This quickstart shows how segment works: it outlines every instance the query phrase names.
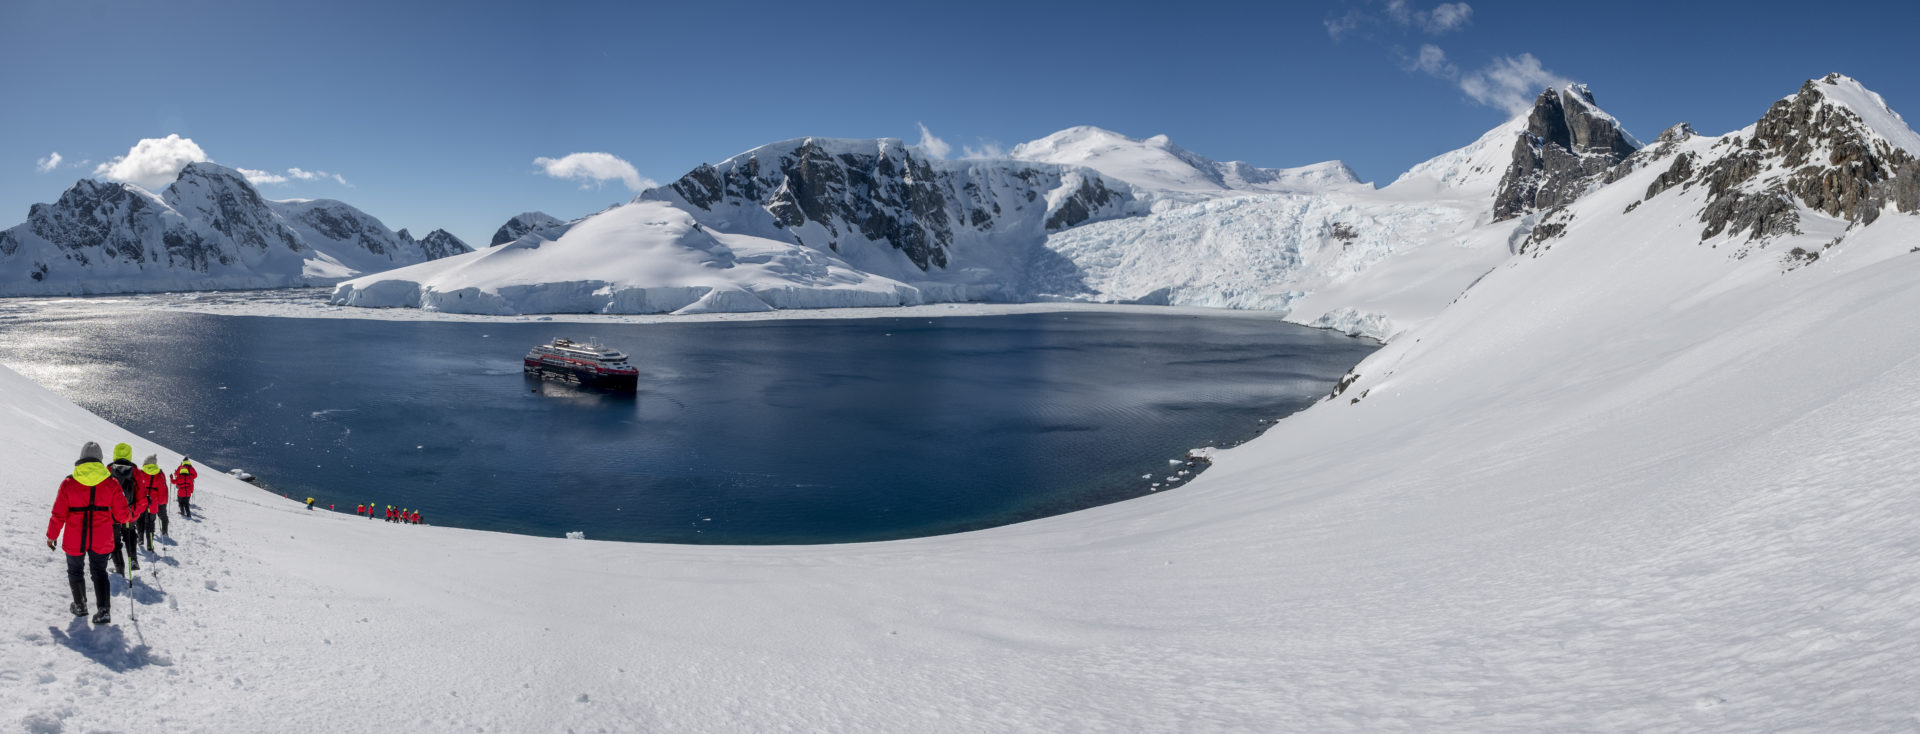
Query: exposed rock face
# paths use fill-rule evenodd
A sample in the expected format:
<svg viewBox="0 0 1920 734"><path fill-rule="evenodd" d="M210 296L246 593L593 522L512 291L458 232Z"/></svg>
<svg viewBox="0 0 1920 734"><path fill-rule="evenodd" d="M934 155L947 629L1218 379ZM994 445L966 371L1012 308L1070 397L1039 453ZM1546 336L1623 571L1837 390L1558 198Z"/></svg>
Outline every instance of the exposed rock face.
<svg viewBox="0 0 1920 734"><path fill-rule="evenodd" d="M496 246L517 240L531 232L547 230L564 225L562 221L543 212L534 211L520 214L510 219L497 230L492 237L489 246Z"/></svg>
<svg viewBox="0 0 1920 734"><path fill-rule="evenodd" d="M436 229L425 237L416 241L418 248L426 260L435 260L472 251L471 247L455 236L443 229ZM411 241L410 236L404 228L399 233L402 237Z"/></svg>
<svg viewBox="0 0 1920 734"><path fill-rule="evenodd" d="M969 230L978 233L1033 237L1124 212L1133 202L1132 190L1088 169L1019 161L931 161L895 140L840 140L809 138L764 146L716 165L702 165L666 187L645 193L640 198L684 201L694 213L720 229L777 237L843 254L860 243L881 243L903 254L920 271L946 267L952 262L956 240ZM1023 212L1022 221L1038 219L1034 232L1011 232L1008 221L1014 211ZM741 222L741 217L766 221Z"/></svg>
<svg viewBox="0 0 1920 734"><path fill-rule="evenodd" d="M1699 154L1682 152L1646 191L1648 199L1676 186L1685 190L1697 185L1705 188L1708 202L1701 212L1702 240L1725 234L1747 233L1747 241L1763 241L1779 235L1798 233L1801 214L1795 205L1857 224L1871 224L1889 206L1905 214L1920 210L1920 164L1912 152L1893 143L1887 135L1912 136L1890 111L1876 110L1884 125L1900 127L1896 130L1876 130L1853 106L1880 102L1851 79L1836 74L1806 82L1796 94L1776 102L1746 135L1730 135Z"/></svg>
<svg viewBox="0 0 1920 734"><path fill-rule="evenodd" d="M1494 206L1495 221L1507 220L1529 212L1561 206L1580 197L1593 185L1604 182L1613 167L1634 153L1640 146L1611 117L1598 110L1590 92L1582 85L1571 85L1563 89L1548 89L1539 95L1527 121L1527 128L1513 148L1512 160L1496 191Z"/></svg>
<svg viewBox="0 0 1920 734"><path fill-rule="evenodd" d="M210 162L186 165L174 182L157 195L132 184L83 179L66 191L57 202L31 206L27 222L0 233L0 294L80 293L304 285L428 260L423 246L388 230L377 220L350 206L331 200L266 201L239 172Z"/></svg>

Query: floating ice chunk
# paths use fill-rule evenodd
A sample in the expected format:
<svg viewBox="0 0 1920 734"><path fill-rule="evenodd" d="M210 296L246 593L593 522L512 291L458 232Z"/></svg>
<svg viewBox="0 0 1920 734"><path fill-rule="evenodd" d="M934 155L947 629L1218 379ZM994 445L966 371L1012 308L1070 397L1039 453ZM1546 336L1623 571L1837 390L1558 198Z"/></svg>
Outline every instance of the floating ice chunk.
<svg viewBox="0 0 1920 734"><path fill-rule="evenodd" d="M564 534L567 539L585 539L584 531L568 531Z"/></svg>

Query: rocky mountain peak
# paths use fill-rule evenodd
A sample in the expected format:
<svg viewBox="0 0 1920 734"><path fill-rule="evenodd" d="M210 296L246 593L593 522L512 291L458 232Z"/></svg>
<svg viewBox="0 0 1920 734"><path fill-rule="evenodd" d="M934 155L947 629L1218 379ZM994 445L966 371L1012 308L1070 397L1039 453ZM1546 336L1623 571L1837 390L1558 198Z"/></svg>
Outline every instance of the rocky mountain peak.
<svg viewBox="0 0 1920 734"><path fill-rule="evenodd" d="M944 161L926 158L896 139L799 138L756 148L715 165L704 164L667 186L644 193L638 198L683 202L699 221L723 231L740 231L825 250L883 270L891 251L903 256L915 274L949 267L957 240L993 237L1015 229L1032 238L1118 213L1133 203L1131 189L1110 183L1093 170L1009 159Z"/></svg>
<svg viewBox="0 0 1920 734"><path fill-rule="evenodd" d="M1526 213L1566 204L1583 195L1591 186L1605 181L1610 169L1640 148L1640 143L1622 128L1616 119L1599 108L1590 89L1581 84L1543 90L1526 118L1525 128L1513 148L1511 161L1495 193L1494 214L1496 221L1514 218Z"/></svg>
<svg viewBox="0 0 1920 734"><path fill-rule="evenodd" d="M417 242L427 260L434 260L473 251L473 249L457 237L444 229L436 229ZM405 235L405 229L400 233Z"/></svg>
<svg viewBox="0 0 1920 734"><path fill-rule="evenodd" d="M497 230L491 238L489 246L496 246L517 240L531 232L540 231L566 224L561 220L540 211L530 211L512 217Z"/></svg>
<svg viewBox="0 0 1920 734"><path fill-rule="evenodd" d="M1750 129L1724 137L1703 150L1680 154L1646 191L1648 199L1676 186L1683 191L1698 185L1706 189L1706 206L1701 209L1702 240L1721 235L1747 233L1747 242L1763 242L1775 236L1798 233L1802 208L1861 225L1873 223L1889 206L1904 214L1920 210L1920 163L1911 151L1920 150L1920 138L1874 93L1845 75L1831 74L1821 79L1807 81L1796 93L1775 102Z"/></svg>
<svg viewBox="0 0 1920 734"><path fill-rule="evenodd" d="M1664 143L1669 144L1682 142L1697 136L1695 130L1687 122L1680 122L1663 131L1656 139L1656 143Z"/></svg>

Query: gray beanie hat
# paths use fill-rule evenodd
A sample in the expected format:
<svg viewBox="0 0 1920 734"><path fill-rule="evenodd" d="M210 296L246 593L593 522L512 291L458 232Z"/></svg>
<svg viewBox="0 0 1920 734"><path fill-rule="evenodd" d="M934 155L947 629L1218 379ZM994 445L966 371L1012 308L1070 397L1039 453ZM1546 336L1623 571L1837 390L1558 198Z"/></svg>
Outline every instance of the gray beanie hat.
<svg viewBox="0 0 1920 734"><path fill-rule="evenodd" d="M102 461L103 453L101 447L98 443L89 441L84 444L81 450L80 461L83 462L89 461L98 462Z"/></svg>
<svg viewBox="0 0 1920 734"><path fill-rule="evenodd" d="M144 465L158 465L157 455L150 455L144 459L142 463Z"/></svg>

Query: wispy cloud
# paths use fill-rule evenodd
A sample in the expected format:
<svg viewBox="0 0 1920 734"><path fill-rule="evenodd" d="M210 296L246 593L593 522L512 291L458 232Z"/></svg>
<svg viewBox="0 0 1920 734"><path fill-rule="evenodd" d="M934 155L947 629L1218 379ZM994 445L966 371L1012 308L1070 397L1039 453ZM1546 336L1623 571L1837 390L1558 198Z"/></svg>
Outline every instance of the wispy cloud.
<svg viewBox="0 0 1920 734"><path fill-rule="evenodd" d="M244 168L236 168L250 183L256 185L284 183L288 180L287 176L275 174L269 171Z"/></svg>
<svg viewBox="0 0 1920 734"><path fill-rule="evenodd" d="M1447 58L1443 50L1431 44L1424 44L1416 55L1407 59L1407 68L1450 81L1476 102L1499 109L1511 116L1527 113L1536 97L1544 88L1564 86L1571 83L1569 79L1544 68L1541 62L1529 53L1496 58L1484 68L1464 73Z"/></svg>
<svg viewBox="0 0 1920 734"><path fill-rule="evenodd" d="M1442 3L1421 18L1421 26L1428 34L1439 35L1463 27L1471 21L1472 9L1466 2Z"/></svg>
<svg viewBox="0 0 1920 734"><path fill-rule="evenodd" d="M1500 57L1484 69L1462 76L1459 82L1461 89L1478 102L1504 110L1512 116L1528 112L1539 92L1548 87L1559 87L1570 84L1571 80L1543 68L1540 61L1530 54L1523 53L1516 57Z"/></svg>
<svg viewBox="0 0 1920 734"><path fill-rule="evenodd" d="M978 147L970 145L963 147L962 157L968 159L1003 158L1007 155L1004 146L996 142L987 142L983 141Z"/></svg>
<svg viewBox="0 0 1920 734"><path fill-rule="evenodd" d="M50 172L59 166L62 161L62 156L57 152L52 152L47 156L36 161L36 171L43 174Z"/></svg>
<svg viewBox="0 0 1920 734"><path fill-rule="evenodd" d="M1345 12L1329 15L1323 24L1332 40L1339 41L1358 33L1370 33L1376 29L1391 31L1396 34L1416 30L1429 35L1438 36L1464 27L1471 22L1473 8L1465 2L1442 3L1427 10L1416 9L1405 0L1389 0L1384 3L1373 1L1348 6Z"/></svg>
<svg viewBox="0 0 1920 734"><path fill-rule="evenodd" d="M556 178L581 180L581 189L596 187L610 180L621 180L629 190L638 192L658 185L655 181L640 176L636 168L626 161L611 154L602 152L580 152L557 158L538 157L533 161L545 175Z"/></svg>
<svg viewBox="0 0 1920 734"><path fill-rule="evenodd" d="M1408 69L1418 71L1441 78L1454 79L1458 77L1458 68L1447 59L1444 50L1432 44L1423 44L1416 55L1406 59Z"/></svg>
<svg viewBox="0 0 1920 734"><path fill-rule="evenodd" d="M924 123L916 123L920 133L920 138L916 145L930 156L937 159L946 159L952 150L952 146L942 139L934 135Z"/></svg>
<svg viewBox="0 0 1920 734"><path fill-rule="evenodd" d="M133 146L126 155L116 157L98 165L94 171L94 175L127 182L149 189L159 189L172 182L184 167L191 163L211 160L193 140L171 133L165 138L153 138L143 139Z"/></svg>
<svg viewBox="0 0 1920 734"><path fill-rule="evenodd" d="M343 186L351 188L351 184L341 175L317 170L310 171L297 167L287 169L287 175L292 178L300 180L332 180Z"/></svg>

